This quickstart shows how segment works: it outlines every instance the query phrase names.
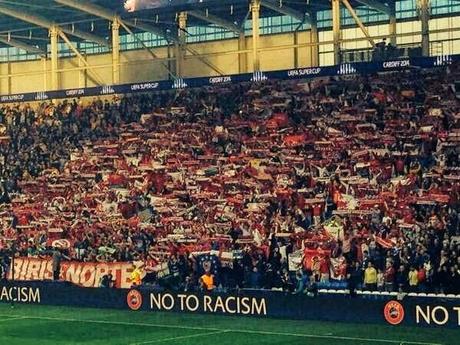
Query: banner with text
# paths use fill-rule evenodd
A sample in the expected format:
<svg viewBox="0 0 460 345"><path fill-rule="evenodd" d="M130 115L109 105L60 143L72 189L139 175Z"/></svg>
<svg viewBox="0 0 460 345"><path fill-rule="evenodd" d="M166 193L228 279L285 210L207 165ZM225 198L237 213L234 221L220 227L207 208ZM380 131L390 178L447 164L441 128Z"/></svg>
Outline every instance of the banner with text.
<svg viewBox="0 0 460 345"><path fill-rule="evenodd" d="M122 262L114 263L90 263L71 261L63 261L61 264L60 279L84 287L99 287L101 278L105 275L111 273L115 282L116 287L127 288L131 286L129 279L131 272L132 264ZM52 264L52 260L48 260L36 258L16 258L14 261L14 279L19 281L38 280L49 280L53 279ZM12 276L12 270L9 273L9 280Z"/></svg>
<svg viewBox="0 0 460 345"><path fill-rule="evenodd" d="M439 327L460 328L460 298L415 297L407 296L399 300L395 296L381 295L373 295L351 298L345 295L331 294L321 294L316 297L310 297L303 294L295 294L278 291L242 290L225 293L173 292L144 287L135 289L85 288L66 282L14 281L16 282L0 282L0 302L68 306L138 310L156 312L170 312L229 315L234 316L250 316L263 318L267 317L293 319L359 323L371 323L391 325L395 327L405 326L426 327Z"/></svg>

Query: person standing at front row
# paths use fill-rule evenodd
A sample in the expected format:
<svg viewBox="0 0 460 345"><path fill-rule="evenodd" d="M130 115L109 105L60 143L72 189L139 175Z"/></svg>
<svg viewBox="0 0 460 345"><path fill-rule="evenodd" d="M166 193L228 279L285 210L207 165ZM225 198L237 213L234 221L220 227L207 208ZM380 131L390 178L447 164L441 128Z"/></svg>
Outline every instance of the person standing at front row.
<svg viewBox="0 0 460 345"><path fill-rule="evenodd" d="M62 253L59 249L60 248L55 247L53 251L52 258L52 260L53 280L55 281L59 280L60 276L61 262L63 258L69 260L70 260L70 258Z"/></svg>

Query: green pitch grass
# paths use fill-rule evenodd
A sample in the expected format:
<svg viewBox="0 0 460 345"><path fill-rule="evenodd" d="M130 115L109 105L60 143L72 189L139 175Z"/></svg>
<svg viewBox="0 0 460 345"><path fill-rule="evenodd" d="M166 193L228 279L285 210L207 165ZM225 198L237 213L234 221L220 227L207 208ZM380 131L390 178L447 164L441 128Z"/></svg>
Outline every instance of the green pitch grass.
<svg viewBox="0 0 460 345"><path fill-rule="evenodd" d="M11 345L71 345L75 344L94 345L158 344L191 345L326 345L387 345L391 344L404 345L460 345L460 331L452 329L437 329L398 327L379 325L353 324L344 324L328 322L263 319L207 315L148 312L140 312L62 307L55 307L17 304L13 307L7 304L0 304L0 344Z"/></svg>

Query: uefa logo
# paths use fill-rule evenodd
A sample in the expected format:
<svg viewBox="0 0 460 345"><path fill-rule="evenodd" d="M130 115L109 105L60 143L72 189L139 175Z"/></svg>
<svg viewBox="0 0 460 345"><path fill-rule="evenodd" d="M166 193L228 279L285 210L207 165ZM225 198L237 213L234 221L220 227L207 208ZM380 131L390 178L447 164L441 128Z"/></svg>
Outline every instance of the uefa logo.
<svg viewBox="0 0 460 345"><path fill-rule="evenodd" d="M453 62L452 57L449 55L441 55L436 57L434 62L434 66L442 66L451 65Z"/></svg>
<svg viewBox="0 0 460 345"><path fill-rule="evenodd" d="M172 88L175 89L182 89L188 87L188 85L183 78L176 78L173 83Z"/></svg>
<svg viewBox="0 0 460 345"><path fill-rule="evenodd" d="M46 92L37 92L35 96L35 100L40 101L46 100L49 99L49 98Z"/></svg>
<svg viewBox="0 0 460 345"><path fill-rule="evenodd" d="M133 310L138 310L141 308L143 300L140 292L136 290L130 290L127 295L127 303L130 309Z"/></svg>
<svg viewBox="0 0 460 345"><path fill-rule="evenodd" d="M106 86L102 86L100 93L102 95L114 94L115 92L114 88L112 86L108 85Z"/></svg>
<svg viewBox="0 0 460 345"><path fill-rule="evenodd" d="M268 77L261 71L254 71L251 80L253 82L262 82L268 80Z"/></svg>
<svg viewBox="0 0 460 345"><path fill-rule="evenodd" d="M385 319L388 323L392 325L396 325L400 324L403 320L405 315L404 310L402 304L396 301L390 301L385 305L384 310L384 315Z"/></svg>
<svg viewBox="0 0 460 345"><path fill-rule="evenodd" d="M346 64L341 64L338 69L337 72L338 75L345 75L358 73L355 67L351 64L349 63L344 63Z"/></svg>

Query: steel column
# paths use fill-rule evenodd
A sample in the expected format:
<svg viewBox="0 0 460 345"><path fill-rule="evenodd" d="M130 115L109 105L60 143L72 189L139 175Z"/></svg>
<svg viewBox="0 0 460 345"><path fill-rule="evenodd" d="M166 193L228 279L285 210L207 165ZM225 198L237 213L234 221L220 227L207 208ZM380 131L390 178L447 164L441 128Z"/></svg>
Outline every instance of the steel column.
<svg viewBox="0 0 460 345"><path fill-rule="evenodd" d="M51 59L51 89L53 90L57 90L59 89L59 85L58 64L58 44L59 30L57 26L52 26L49 30L50 39Z"/></svg>
<svg viewBox="0 0 460 345"><path fill-rule="evenodd" d="M118 17L115 17L112 22L112 78L112 84L120 84L120 40L119 33L120 23Z"/></svg>
<svg viewBox="0 0 460 345"><path fill-rule="evenodd" d="M252 41L253 45L252 49L253 57L253 71L260 71L260 57L258 49L259 49L260 27L259 14L260 16L260 4L261 4L260 0L252 0L250 5L252 16Z"/></svg>
<svg viewBox="0 0 460 345"><path fill-rule="evenodd" d="M392 3L388 6L390 6L389 25L390 43L394 46L398 45L397 44L397 38L396 33L397 29L396 14L396 3Z"/></svg>
<svg viewBox="0 0 460 345"><path fill-rule="evenodd" d="M175 58L176 56L176 69L175 73L177 77L184 77L184 60L186 41L186 34L187 16L187 12L180 12L178 19L178 35L179 41L176 45Z"/></svg>
<svg viewBox="0 0 460 345"><path fill-rule="evenodd" d="M334 61L335 65L340 63L340 58L341 30L340 32L341 27L340 4L340 0L332 0L332 5L333 33L334 57Z"/></svg>
<svg viewBox="0 0 460 345"><path fill-rule="evenodd" d="M430 52L429 50L430 46L429 33L430 6L430 0L418 0L419 12L419 17L421 22L422 42L422 56L429 56Z"/></svg>
<svg viewBox="0 0 460 345"><path fill-rule="evenodd" d="M319 66L319 40L317 24L317 19L316 12L312 12L310 15L311 20L310 37L310 41L313 45L310 46L311 65L314 66Z"/></svg>

